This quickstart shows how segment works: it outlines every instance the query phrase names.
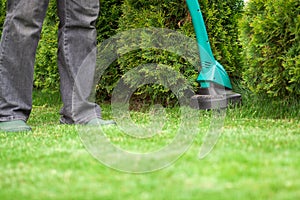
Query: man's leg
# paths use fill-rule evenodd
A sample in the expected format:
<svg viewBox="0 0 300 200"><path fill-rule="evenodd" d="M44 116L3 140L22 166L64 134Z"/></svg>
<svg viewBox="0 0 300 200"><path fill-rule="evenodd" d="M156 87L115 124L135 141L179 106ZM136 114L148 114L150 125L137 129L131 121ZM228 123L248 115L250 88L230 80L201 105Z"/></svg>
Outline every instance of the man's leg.
<svg viewBox="0 0 300 200"><path fill-rule="evenodd" d="M32 95L33 73L34 63L36 50L40 35L42 24L46 13L48 2L50 0L7 0L7 14L4 24L0 47L0 122L3 122L19 120L26 122L30 114L32 106Z"/></svg>
<svg viewBox="0 0 300 200"><path fill-rule="evenodd" d="M101 112L100 107L96 104L88 101L89 96L93 85L93 73L95 69L96 59L96 34L95 23L98 16L99 8L99 0L57 0L58 9L58 13L60 21L59 30L58 64L60 75L60 87L62 99L64 105L61 111L61 122L68 124L84 124L95 118L101 118ZM75 90L74 89L75 84L77 86Z"/></svg>

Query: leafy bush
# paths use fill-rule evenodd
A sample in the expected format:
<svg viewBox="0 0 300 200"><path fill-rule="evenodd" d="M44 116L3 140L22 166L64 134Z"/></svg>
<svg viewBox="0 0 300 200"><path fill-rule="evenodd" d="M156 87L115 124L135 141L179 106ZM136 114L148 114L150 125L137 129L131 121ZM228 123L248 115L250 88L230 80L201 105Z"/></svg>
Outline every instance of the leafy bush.
<svg viewBox="0 0 300 200"><path fill-rule="evenodd" d="M56 8L56 1L50 1L47 13L42 30L41 37L37 50L36 60L35 64L34 83L35 87L47 92L57 91L59 87L59 78L57 64L57 42L58 20Z"/></svg>
<svg viewBox="0 0 300 200"><path fill-rule="evenodd" d="M268 97L278 97L283 98L300 95L300 22L300 0L250 0L246 6L244 16L241 22L241 41L244 48L244 52L245 60L243 72L243 78L245 85L251 89L255 94L267 94Z"/></svg>
<svg viewBox="0 0 300 200"><path fill-rule="evenodd" d="M243 5L243 1L239 0L224 1L214 1L202 0L200 2L207 26L210 39L216 57L229 72L231 76L240 77L241 62L240 47L238 43L238 18L241 14ZM178 31L190 37L195 37L193 28L186 3L180 0L156 0L152 1L140 0L125 0L122 6L122 17L118 22L118 32L132 29L150 27L167 28ZM113 67L109 69L98 85L100 95L104 92L110 94L119 78L129 70L134 68L142 64L151 63L159 63L170 66L175 70L182 73L188 80L195 91L198 86L195 81L198 73L190 63L169 52L148 49L134 52L121 57ZM140 94L143 99L158 97L162 100L175 98L169 91L161 86L155 85L146 85L138 90L136 94Z"/></svg>
<svg viewBox="0 0 300 200"><path fill-rule="evenodd" d="M100 11L96 26L97 26L98 38L97 37L98 42L100 42L110 37L111 36L116 34L118 27L118 20L120 17L122 13L121 5L122 5L123 0L109 0L111 1L104 0L100 0Z"/></svg>
<svg viewBox="0 0 300 200"><path fill-rule="evenodd" d="M214 0L199 0L200 5L202 10L209 37L212 47L213 52L216 59L218 61L222 64L231 78L236 79L240 79L241 76L242 62L243 59L240 53L242 48L241 47L238 40L239 35L239 31L238 22L241 17L244 4L244 0L228 0L224 1Z"/></svg>
<svg viewBox="0 0 300 200"><path fill-rule="evenodd" d="M1 35L3 27L4 19L5 21L6 9L6 0L0 0L0 35Z"/></svg>
<svg viewBox="0 0 300 200"><path fill-rule="evenodd" d="M168 28L173 30L177 30L190 37L195 37L190 17L185 1L179 0L155 0L151 1L143 0L114 0L110 1L100 0L101 9L99 18L97 22L98 40L99 43L117 33L118 32L133 28L146 27L153 27ZM223 65L232 77L240 77L241 65L240 47L237 41L237 20L240 16L243 4L243 0L230 0L226 1L210 0L200 0L200 3L207 27L209 36L216 59ZM149 50L149 52L141 51L135 53L137 54L126 55L110 66L98 86L99 97L103 99L108 99L118 79L129 70L140 64L152 62L173 66L178 71L184 74L194 88L198 87L195 81L197 72L188 62L169 52L165 52ZM45 21L37 53L34 86L48 91L57 90L59 78L57 68L56 54L57 48L57 28L58 20L56 14L56 2L51 0ZM158 91L157 96L161 96L160 92L169 94L158 85L153 87L147 87L138 92L142 93L145 91ZM4 17L4 6L0 7L0 24ZM5 5L5 0L1 0L2 5Z"/></svg>
<svg viewBox="0 0 300 200"><path fill-rule="evenodd" d="M186 17L186 9L185 4L182 6L178 6L178 3L170 2L167 5L165 1L158 0L156 1L135 1L125 0L122 6L122 17L118 22L118 31L120 32L132 29L148 27L168 28L178 28L178 22ZM184 65L188 65L184 61L177 59L176 55L172 55L167 52L163 52L159 50L146 49L129 53L119 58L117 62L107 70L107 72L100 82L98 86L99 91L98 92L101 98L103 91L110 94L115 87L119 79L128 71L140 65L151 63L157 63L174 66L179 72L179 68L184 68ZM159 101L166 99L170 101L173 97L168 90L159 85L153 84L155 85L146 85L136 91L140 98L153 100L159 97ZM155 72L148 71L144 78L157 75ZM194 83L196 78L195 76L196 72L194 68L193 68L191 76ZM133 79L138 77L127 77L127 82L133 81ZM147 37L151 37L151 35L145 35L144 38L147 42ZM124 41L120 41L122 44ZM186 70L187 72L192 70ZM176 80L175 76L173 80ZM177 16L174 14L177 13Z"/></svg>

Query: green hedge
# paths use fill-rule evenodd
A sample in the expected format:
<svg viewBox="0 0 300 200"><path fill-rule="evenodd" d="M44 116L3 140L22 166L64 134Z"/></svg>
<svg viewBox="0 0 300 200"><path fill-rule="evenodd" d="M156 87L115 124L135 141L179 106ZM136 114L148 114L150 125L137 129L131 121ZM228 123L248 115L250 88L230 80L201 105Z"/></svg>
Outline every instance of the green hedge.
<svg viewBox="0 0 300 200"><path fill-rule="evenodd" d="M122 14L121 6L123 2L123 0L112 0L106 1L108 0L100 0L100 11L99 16L96 27L97 26L98 37L97 39L99 43L105 39L107 39L111 36L116 34L118 27L118 23L117 23L119 19Z"/></svg>
<svg viewBox="0 0 300 200"><path fill-rule="evenodd" d="M240 53L241 49L238 43L238 19L241 15L243 4L243 0L233 0L224 2L215 0L202 0L200 2L207 26L208 31L215 57L219 60L229 73L231 77L241 77L242 59ZM118 22L118 32L120 32L131 29L147 27L153 27L166 28L178 31L190 37L194 38L195 36L188 10L184 1L178 0L168 1L170 0L155 0L151 1L143 0L124 0L122 7L122 17ZM198 73L190 63L169 52L164 52L156 50L142 50L123 56L110 68L98 85L98 93L100 98L102 93L111 94L116 82L129 70L142 64L151 63L159 63L172 66L174 70L181 72L186 78L191 86L196 90L198 86L195 81ZM155 85L146 85L138 90L136 94L139 94L139 99L155 98L159 98L159 101L170 100L174 99L174 94L170 94L170 92L161 86ZM149 76L155 74L152 72L148 72ZM174 77L173 81L177 80Z"/></svg>
<svg viewBox="0 0 300 200"><path fill-rule="evenodd" d="M213 0L199 0L205 21L215 57L225 68L233 79L242 77L245 86L256 94L266 94L270 97L300 96L300 29L300 2L296 0L249 0L242 17L243 0L229 0L225 1ZM108 1L100 0L101 10L97 24L98 38L99 43L120 31L142 27L163 27L179 31L190 37L195 37L192 25L185 2L181 0L114 0ZM103 99L109 98L117 80L129 70L140 64L150 62L158 62L172 66L186 76L192 86L196 87L194 80L197 72L185 61L170 53L153 51L147 52L140 51L130 55L126 55L110 66L105 75L98 85L99 97ZM59 78L56 65L57 37L57 30L58 20L56 14L56 6L55 1L51 1L43 29L38 49L35 67L35 87L48 91L57 90ZM5 15L6 0L0 0L0 34ZM168 92L156 86L156 95ZM140 92L154 89L150 87L144 88ZM240 27L237 26L240 17ZM237 39L240 31L240 41Z"/></svg>
<svg viewBox="0 0 300 200"><path fill-rule="evenodd" d="M180 5L174 1L170 2L171 1L156 0L152 1L130 0L125 0L121 7L122 11L122 17L118 22L118 32L120 32L132 29L148 27L153 27L178 29L178 22L186 18L186 4ZM140 65L150 63L158 63L171 66L176 70L179 71L184 68L186 77L190 77L195 81L197 72L194 68L178 58L177 56L170 53L152 49L143 49L135 52L131 52L119 58L116 63L109 68L98 85L98 93L100 98L104 96L103 91L107 94L111 94L119 79L130 70ZM138 89L136 92L140 100L162 101L166 100L168 102L176 97L167 89L159 85L153 84L155 85L146 85ZM148 71L145 77L160 76L163 74L156 74L156 71ZM133 82L138 77L132 76L134 77L127 77L127 82ZM148 41L147 37L151 37L151 35L147 35L142 38ZM176 81L176 77L170 77L175 81ZM188 76L187 76L188 72L193 72ZM125 41L119 41L119 43L123 43Z"/></svg>
<svg viewBox="0 0 300 200"><path fill-rule="evenodd" d="M181 0L155 0L151 1L145 0L114 0L110 1L100 0L101 9L99 18L97 23L98 39L99 43L120 31L141 27L163 27L178 31L190 37L195 37L190 17L185 2ZM207 27L213 50L216 58L224 66L231 76L236 78L241 76L241 64L242 58L240 54L241 49L238 43L238 29L237 22L240 17L243 5L243 0L230 0L226 1L212 0L199 0ZM197 73L190 64L174 55L167 52L155 52L137 52L137 54L127 55L117 61L107 70L106 75L100 82L98 86L99 98L105 99L109 98L116 82L124 73L141 63L152 62L158 62L172 66L177 70L184 74L194 88L198 87L195 81ZM59 77L57 73L56 58L57 44L56 40L58 20L56 16L56 6L55 1L50 1L49 9L47 15L44 25L37 54L34 86L49 91L58 89L58 84ZM169 95L169 92L158 86L143 88L140 92L152 90L157 95L165 94ZM4 6L0 10L0 20L3 20L4 10ZM5 0L0 0L1 4L5 5Z"/></svg>
<svg viewBox="0 0 300 200"><path fill-rule="evenodd" d="M244 0L228 0L224 1L216 0L199 0L200 5L202 10L209 37L212 47L214 55L216 58L225 68L230 77L234 79L240 79L241 76L242 62L243 59L240 53L242 50L238 40L239 34L238 20L242 17L242 13L244 5Z"/></svg>
<svg viewBox="0 0 300 200"><path fill-rule="evenodd" d="M0 0L0 34L2 33L3 25L5 17L6 11L6 0Z"/></svg>
<svg viewBox="0 0 300 200"><path fill-rule="evenodd" d="M298 96L300 95L300 22L300 0L250 0L245 9L245 13L241 23L241 40L244 50L245 61L243 71L243 78L245 85L249 88L256 94L267 94L268 97L273 97L286 98Z"/></svg>
<svg viewBox="0 0 300 200"><path fill-rule="evenodd" d="M58 23L58 19L56 9L56 1L50 1L46 16L42 30L41 39L38 46L35 65L34 82L34 87L42 89L48 92L56 92L59 88L59 78L57 64L57 39Z"/></svg>

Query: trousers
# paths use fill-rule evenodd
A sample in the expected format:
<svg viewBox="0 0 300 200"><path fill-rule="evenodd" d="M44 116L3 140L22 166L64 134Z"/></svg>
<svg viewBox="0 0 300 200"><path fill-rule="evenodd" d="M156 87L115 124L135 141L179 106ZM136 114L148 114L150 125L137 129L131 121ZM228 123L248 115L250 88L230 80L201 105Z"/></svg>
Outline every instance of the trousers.
<svg viewBox="0 0 300 200"><path fill-rule="evenodd" d="M50 0L7 0L7 11L1 38L0 51L0 121L20 120L27 121L29 117L32 107L33 76L36 51L48 5ZM82 74L82 76L91 75L91 73L77 73L84 71L83 67L90 71L95 68L96 58L96 34L95 24L99 11L99 0L57 0L57 11L59 19L58 36L58 69L60 77L60 92L63 105L60 111L62 123L71 124L83 124L94 118L101 118L101 107L95 103L87 101L91 88L91 84L84 85L85 92L84 97L78 98L74 97L74 87L77 77ZM80 77L79 80L89 80L91 77ZM83 61L90 66L83 66Z"/></svg>

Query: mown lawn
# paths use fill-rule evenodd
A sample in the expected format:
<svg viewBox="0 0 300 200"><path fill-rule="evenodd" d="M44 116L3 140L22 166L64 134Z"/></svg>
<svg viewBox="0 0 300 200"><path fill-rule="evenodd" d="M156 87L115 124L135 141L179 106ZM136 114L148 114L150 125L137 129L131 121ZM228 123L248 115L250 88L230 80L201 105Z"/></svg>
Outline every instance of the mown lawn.
<svg viewBox="0 0 300 200"><path fill-rule="evenodd" d="M0 199L93 199L211 199L215 200L224 199L232 200L237 199L267 199L278 200L289 199L293 200L300 199L300 131L299 108L298 104L284 116L284 111L280 107L275 108L258 105L253 107L249 104L227 110L227 115L225 120L222 134L212 152L203 159L198 159L199 149L202 143L203 135L198 136L189 150L179 159L173 165L155 172L139 174L123 173L105 166L92 157L86 150L79 137L77 129L73 126L58 125L60 103L54 99L45 99L45 95L36 94L33 111L29 123L33 127L33 131L28 133L0 133ZM126 144L127 138L119 139L113 142L142 148L148 145L142 140L134 144L130 141ZM171 116L170 127L178 125L177 116L177 109L170 109ZM102 105L105 118L110 117L110 105ZM163 136L150 142L162 144ZM207 129L209 120L198 121ZM138 119L145 114L142 113L132 113ZM268 108L271 116L256 113L265 113ZM281 110L281 116L276 115ZM209 114L203 115L209 119Z"/></svg>

